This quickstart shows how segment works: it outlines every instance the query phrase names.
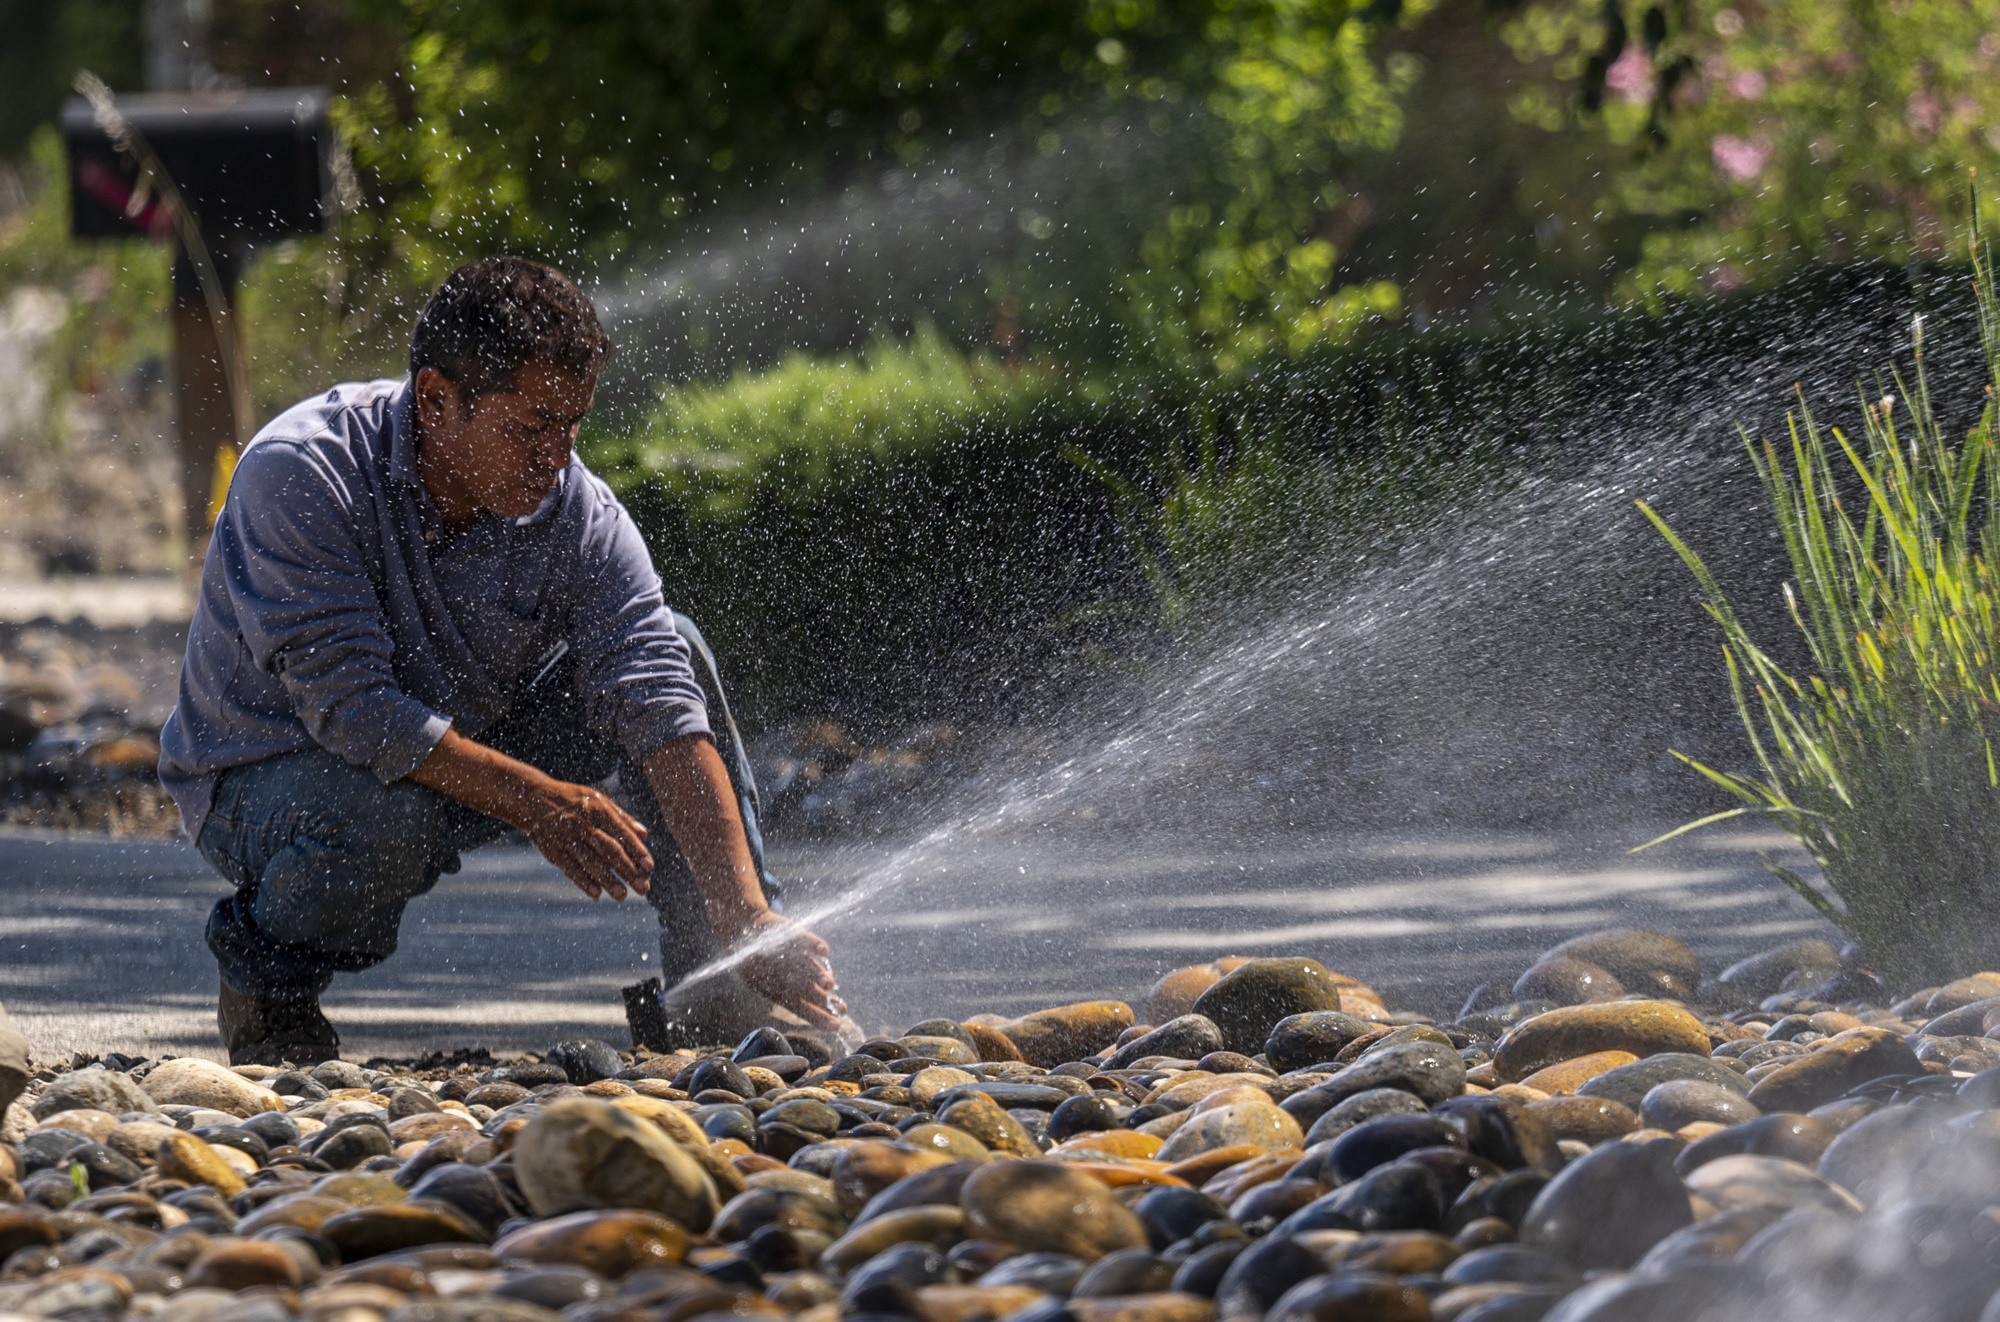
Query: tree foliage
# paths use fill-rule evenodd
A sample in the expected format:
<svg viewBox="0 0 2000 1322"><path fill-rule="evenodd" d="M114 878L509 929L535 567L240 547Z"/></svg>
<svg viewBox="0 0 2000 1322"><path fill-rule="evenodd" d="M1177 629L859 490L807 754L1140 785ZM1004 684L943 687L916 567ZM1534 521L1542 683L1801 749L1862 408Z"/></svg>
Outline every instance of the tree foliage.
<svg viewBox="0 0 2000 1322"><path fill-rule="evenodd" d="M1264 349L1342 337L1367 316L1395 309L1392 288L1339 285L1328 227L1344 200L1337 183L1342 162L1395 140L1398 95L1414 74L1406 62L1377 60L1370 42L1401 8L1335 0L1004 0L975 9L895 0L697 0L668 7L631 0L502 1L485 5L405 0L382 20L403 35L398 78L359 90L345 113L371 203L360 240L408 264L416 284L427 283L465 253L495 247L538 250L599 270L646 244L675 242L697 223L762 200L813 194L969 146L1078 157L1078 170L1098 169L1109 152L1143 151L1154 164L1117 198L1118 215L1065 215L1061 203L1020 213L1018 248L988 273L994 305L1013 299L1032 333L1105 322L1182 357L1236 360Z"/></svg>
<svg viewBox="0 0 2000 1322"><path fill-rule="evenodd" d="M1507 35L1519 55L1542 66L1547 80L1515 97L1514 112L1552 129L1577 119L1628 148L1624 163L1610 175L1601 205L1608 217L1645 218L1655 227L1624 287L1642 299L1720 291L1770 279L1802 262L1963 258L1968 177L1993 180L2000 153L2000 2L1975 0L1537 0L1510 19Z"/></svg>

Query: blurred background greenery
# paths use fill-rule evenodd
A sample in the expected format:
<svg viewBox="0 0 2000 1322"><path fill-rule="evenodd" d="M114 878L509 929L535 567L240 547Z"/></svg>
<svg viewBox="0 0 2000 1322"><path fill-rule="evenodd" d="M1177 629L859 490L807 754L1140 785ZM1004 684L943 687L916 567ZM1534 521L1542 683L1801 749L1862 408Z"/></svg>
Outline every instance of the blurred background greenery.
<svg viewBox="0 0 2000 1322"><path fill-rule="evenodd" d="M1464 362L1520 382L1510 405L1483 398L1481 418L1538 407L1530 369L1587 342L1607 317L1644 319L1796 280L1803 270L1960 259L1968 188L2000 177L2000 0L989 0L978 6L902 0L0 0L0 364L19 363L0 413L0 486L10 499L0 573L162 571L174 564L163 390L167 255L155 246L70 241L55 115L80 68L127 92L175 79L193 87L316 84L334 89L353 202L332 235L265 247L245 267L239 304L260 419L337 380L398 371L410 319L425 293L459 261L502 248L556 261L596 293L621 347L585 452L622 490L724 645L755 657L750 687L775 712L827 709L854 666L895 661L925 676L1004 616L1068 628L1106 598L1153 603L1156 624L1202 616L1187 584L1238 598L1243 575L1158 560L1220 545L1264 576L1269 550L1243 551L1244 530L1309 522L1270 516L1275 491L1337 491L1344 527L1374 508L1385 528L1408 520L1377 479L1436 500L1462 484L1419 473L1423 453L1489 461L1509 422L1428 425L1410 413ZM1312 427L1271 405L1296 373L1320 383ZM1326 478L1327 466L1369 466L1375 476ZM163 31L186 42L162 64ZM1062 589L1026 594L1035 573Z"/></svg>

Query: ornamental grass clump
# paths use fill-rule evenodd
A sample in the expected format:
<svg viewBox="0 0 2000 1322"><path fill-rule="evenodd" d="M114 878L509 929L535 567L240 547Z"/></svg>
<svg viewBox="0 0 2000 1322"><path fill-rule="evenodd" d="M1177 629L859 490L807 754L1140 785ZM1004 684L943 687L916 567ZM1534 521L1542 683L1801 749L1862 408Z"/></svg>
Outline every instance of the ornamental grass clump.
<svg viewBox="0 0 2000 1322"><path fill-rule="evenodd" d="M1914 378L1895 377L1895 394L1866 402L1860 440L1816 422L1804 405L1789 419L1790 449L1744 438L1782 535L1792 571L1784 599L1809 651L1811 674L1793 675L1755 643L1701 557L1650 506L1639 504L1698 579L1707 613L1722 627L1727 674L1756 759L1757 774L1735 774L1679 757L1746 805L1699 820L1669 835L1735 817L1763 816L1780 823L1820 865L1833 897L1772 861L1771 869L1860 944L1877 969L1906 987L2000 966L2000 568L2000 465L1994 458L1994 385L1977 423L1962 441L1947 440L1932 411L1917 322ZM1989 373L2000 383L2000 319L1989 258L1974 248L1978 319Z"/></svg>

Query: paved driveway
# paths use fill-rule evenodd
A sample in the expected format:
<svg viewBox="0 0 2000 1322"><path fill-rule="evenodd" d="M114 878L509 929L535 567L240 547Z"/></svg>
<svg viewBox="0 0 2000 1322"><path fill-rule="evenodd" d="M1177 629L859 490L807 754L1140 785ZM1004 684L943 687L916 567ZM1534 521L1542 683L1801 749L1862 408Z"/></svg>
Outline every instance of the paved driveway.
<svg viewBox="0 0 2000 1322"><path fill-rule="evenodd" d="M1310 953L1416 1007L1448 1011L1483 976L1517 973L1546 944L1603 925L1640 923L1683 934L1711 966L1795 936L1829 931L1808 906L1763 872L1756 853L1786 845L1770 837L1714 833L1632 858L1624 850L1650 833L1639 827L1593 835L1484 834L1294 838L1250 853L1152 836L1137 840L1028 838L935 843L912 856L878 843L780 847L773 862L793 883L793 910L834 908L821 930L834 942L842 982L864 1027L875 1029L935 1015L1020 1011L1095 995L1139 999L1162 970L1226 954ZM560 1035L584 1033L627 1042L616 988L648 974L649 909L586 902L525 848L497 846L468 855L466 869L410 908L399 953L379 969L339 980L326 1003L356 1057L459 1045L538 1050ZM199 937L205 911L223 887L183 844L0 834L0 995L44 1056L79 1048L213 1053L214 968Z"/></svg>

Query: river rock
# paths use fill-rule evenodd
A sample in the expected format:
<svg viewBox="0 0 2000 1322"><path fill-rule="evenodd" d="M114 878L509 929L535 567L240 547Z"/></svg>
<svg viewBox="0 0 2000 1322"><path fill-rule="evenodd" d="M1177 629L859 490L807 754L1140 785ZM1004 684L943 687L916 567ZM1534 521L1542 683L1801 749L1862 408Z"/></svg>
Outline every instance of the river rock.
<svg viewBox="0 0 2000 1322"><path fill-rule="evenodd" d="M876 1195L907 1176L952 1163L950 1154L898 1142L875 1141L858 1143L844 1150L835 1162L830 1179L836 1202L847 1216L854 1217Z"/></svg>
<svg viewBox="0 0 2000 1322"><path fill-rule="evenodd" d="M1227 1048L1247 1054L1259 1052L1277 1024L1288 1016L1317 1011L1342 1011L1340 983L1320 961L1296 958L1252 959L1225 975L1198 998L1193 1009L1219 1026Z"/></svg>
<svg viewBox="0 0 2000 1322"><path fill-rule="evenodd" d="M1120 1001L1092 1001L1044 1010L995 1026L1009 1039L1025 1061L1046 1069L1096 1054L1112 1046L1123 1031L1136 1023L1130 1006Z"/></svg>
<svg viewBox="0 0 2000 1322"><path fill-rule="evenodd" d="M1812 1208L1833 1212L1858 1213L1863 1209L1851 1193L1832 1184L1809 1167L1778 1158L1750 1155L1726 1156L1702 1165L1684 1177L1687 1190L1722 1211L1753 1207L1781 1209Z"/></svg>
<svg viewBox="0 0 2000 1322"><path fill-rule="evenodd" d="M943 1125L964 1131L988 1151L1024 1158L1039 1156L1042 1150L1018 1120L984 1094L964 1093L938 1116Z"/></svg>
<svg viewBox="0 0 2000 1322"><path fill-rule="evenodd" d="M1618 999L1625 994L1625 987L1606 970L1595 964L1568 956L1552 955L1543 958L1521 975L1512 986L1515 1001L1548 1001L1560 1005L1577 1005Z"/></svg>
<svg viewBox="0 0 2000 1322"><path fill-rule="evenodd" d="M1700 1021L1683 1008L1660 1001L1618 1001L1604 1004L1568 1007L1537 1015L1508 1030L1495 1046L1494 1069L1504 1081L1517 1081L1548 1066L1596 1052L1622 1050L1642 1058L1664 1053L1709 1054L1709 1036Z"/></svg>
<svg viewBox="0 0 2000 1322"><path fill-rule="evenodd" d="M1742 1002L1754 1003L1778 991L1790 979L1797 985L1814 985L1838 974L1843 968L1839 951L1820 938L1807 938L1748 957L1733 964L1716 977L1715 982Z"/></svg>
<svg viewBox="0 0 2000 1322"><path fill-rule="evenodd" d="M1127 1068L1133 1062L1153 1056L1170 1057L1183 1060L1197 1060L1224 1047L1223 1033L1213 1021L1200 1014L1187 1014L1175 1018L1118 1048L1104 1063L1103 1069L1111 1070Z"/></svg>
<svg viewBox="0 0 2000 1322"><path fill-rule="evenodd" d="M1750 1086L1744 1077L1721 1062L1705 1055L1673 1052L1657 1055L1600 1074L1579 1087L1575 1095L1616 1101L1636 1111L1642 1106L1644 1098L1656 1087L1671 1081L1695 1081L1734 1092L1741 1096L1748 1095Z"/></svg>
<svg viewBox="0 0 2000 1322"><path fill-rule="evenodd" d="M1319 1230L1355 1230L1367 1233L1401 1230L1436 1230L1441 1226L1446 1208L1443 1187L1435 1172L1420 1163L1395 1162L1379 1167L1305 1206L1282 1221L1273 1233L1296 1235Z"/></svg>
<svg viewBox="0 0 2000 1322"><path fill-rule="evenodd" d="M157 1105L185 1105L217 1110L242 1119L266 1111L285 1111L285 1105L278 1095L213 1062L196 1058L177 1058L159 1063L146 1075L141 1088Z"/></svg>
<svg viewBox="0 0 2000 1322"><path fill-rule="evenodd" d="M529 1121L516 1137L512 1149L516 1177L531 1206L543 1217L588 1208L637 1208L660 1213L695 1231L706 1230L715 1216L718 1200L714 1185L700 1164L653 1126L606 1102L578 1098L560 1101Z"/></svg>
<svg viewBox="0 0 2000 1322"><path fill-rule="evenodd" d="M493 1256L504 1262L549 1263L580 1266L608 1278L617 1278L640 1269L671 1267L683 1261L688 1245L688 1234L678 1223L653 1213L629 1209L568 1214L529 1224L507 1235L493 1245Z"/></svg>
<svg viewBox="0 0 2000 1322"><path fill-rule="evenodd" d="M297 1289L302 1283L303 1273L297 1259L276 1243L230 1238L214 1244L203 1251L187 1268L185 1278L188 1287L236 1291L261 1286L276 1286L286 1289Z"/></svg>
<svg viewBox="0 0 2000 1322"><path fill-rule="evenodd" d="M1346 1319L1366 1319L1370 1322L1431 1322L1433 1314L1427 1294L1389 1274L1364 1271L1345 1271L1338 1274L1312 1277L1292 1287L1273 1304L1265 1316L1266 1322L1342 1322Z"/></svg>
<svg viewBox="0 0 2000 1322"><path fill-rule="evenodd" d="M991 1162L974 1170L964 1182L961 1199L970 1236L1015 1244L1026 1251L1058 1252L1090 1262L1113 1250L1147 1246L1143 1224L1097 1180L1050 1161Z"/></svg>
<svg viewBox="0 0 2000 1322"><path fill-rule="evenodd" d="M1647 1126L1674 1131L1693 1123L1712 1123L1727 1126L1758 1118L1761 1113L1740 1090L1694 1079L1674 1079L1657 1085L1645 1094L1640 1109L1642 1118Z"/></svg>
<svg viewBox="0 0 2000 1322"><path fill-rule="evenodd" d="M409 1192L412 1204L427 1201L446 1204L460 1212L490 1237L491 1232L516 1215L516 1209L500 1181L485 1167L452 1162L436 1166L410 1185Z"/></svg>
<svg viewBox="0 0 2000 1322"><path fill-rule="evenodd" d="M1550 1253L1581 1271L1630 1268L1656 1243L1693 1221L1692 1208L1672 1165L1679 1145L1671 1143L1611 1143L1598 1147L1569 1165L1542 1190L1528 1210L1521 1227L1521 1242Z"/></svg>
<svg viewBox="0 0 2000 1322"><path fill-rule="evenodd" d="M1879 1077L1922 1074L1922 1066L1904 1038L1887 1029L1866 1027L1845 1030L1818 1044L1805 1056L1789 1061L1751 1087L1748 1099L1763 1111L1806 1111L1831 1101L1860 1084Z"/></svg>
<svg viewBox="0 0 2000 1322"><path fill-rule="evenodd" d="M617 1051L601 1039L565 1039L550 1047L545 1056L546 1061L562 1070L570 1083L584 1085L618 1075L625 1067Z"/></svg>
<svg viewBox="0 0 2000 1322"><path fill-rule="evenodd" d="M923 1243L945 1251L964 1238L965 1218L963 1210L957 1206L931 1204L902 1209L878 1216L852 1228L825 1250L821 1257L821 1269L847 1273L891 1246L901 1243Z"/></svg>
<svg viewBox="0 0 2000 1322"><path fill-rule="evenodd" d="M1556 1135L1524 1105L1508 1097L1469 1095L1439 1103L1431 1112L1458 1130L1468 1150L1507 1171L1530 1166L1555 1171L1563 1164Z"/></svg>
<svg viewBox="0 0 2000 1322"><path fill-rule="evenodd" d="M324 1220L318 1233L335 1246L346 1263L426 1245L448 1243L485 1243L489 1236L458 1208L444 1202L425 1200L387 1206L354 1209Z"/></svg>
<svg viewBox="0 0 2000 1322"><path fill-rule="evenodd" d="M155 1153L155 1160L160 1174L166 1178L211 1186L228 1199L243 1191L244 1181L213 1147L190 1134L175 1132L160 1143Z"/></svg>
<svg viewBox="0 0 2000 1322"><path fill-rule="evenodd" d="M1359 1179L1370 1171L1420 1149L1445 1146L1464 1146L1463 1133L1443 1118L1426 1114L1385 1116L1357 1125L1336 1139L1324 1159L1322 1168L1328 1183L1344 1184Z"/></svg>
<svg viewBox="0 0 2000 1322"><path fill-rule="evenodd" d="M1275 1230L1256 1241L1238 1255L1225 1272L1215 1294L1216 1313L1224 1319L1261 1319L1277 1299L1299 1282L1324 1274L1327 1268L1322 1258L1292 1235Z"/></svg>
<svg viewBox="0 0 2000 1322"><path fill-rule="evenodd" d="M1781 1158L1814 1168L1838 1132L1814 1117L1792 1113L1778 1113L1733 1125L1692 1142L1676 1160L1676 1168L1685 1177L1700 1166L1724 1156L1746 1154Z"/></svg>
<svg viewBox="0 0 2000 1322"><path fill-rule="evenodd" d="M1864 1117L1843 1131L1828 1146L1815 1169L1819 1175L1856 1196L1865 1206L1873 1206L1888 1197L1909 1195L1934 1196L1953 1181L1952 1154L1937 1116L1917 1107L1889 1107Z"/></svg>
<svg viewBox="0 0 2000 1322"><path fill-rule="evenodd" d="M1275 1069L1285 1073L1332 1060L1349 1044L1375 1030L1375 1024L1342 1011L1324 1010L1286 1016L1274 1026L1264 1045L1264 1053Z"/></svg>
<svg viewBox="0 0 2000 1322"><path fill-rule="evenodd" d="M1078 1298L1065 1302L1065 1310L1079 1322L1213 1322L1215 1311L1209 1300L1179 1292L1170 1291L1108 1298Z"/></svg>
<svg viewBox="0 0 2000 1322"><path fill-rule="evenodd" d="M160 1143L178 1131L171 1125L141 1121L120 1123L105 1139L106 1144L137 1162L152 1163L155 1159Z"/></svg>
<svg viewBox="0 0 2000 1322"><path fill-rule="evenodd" d="M1454 1047L1427 1041L1407 1042L1372 1051L1331 1078L1309 1090L1339 1101L1374 1088L1393 1088L1411 1093L1429 1106L1463 1093L1466 1079L1466 1066Z"/></svg>
<svg viewBox="0 0 2000 1322"><path fill-rule="evenodd" d="M1429 1112L1427 1104L1413 1093L1398 1088L1374 1088L1357 1093L1320 1110L1305 1136L1307 1144L1312 1145L1335 1139L1356 1126L1382 1116L1410 1114L1423 1115ZM1305 1107L1292 1105L1313 1097L1321 1105L1329 1099L1324 1095L1309 1090L1286 1101L1283 1108L1298 1118L1304 1114Z"/></svg>
<svg viewBox="0 0 2000 1322"><path fill-rule="evenodd" d="M997 1063L1024 1062L1024 1058L1009 1037L992 1026L983 1024L966 1023L961 1025L982 1062Z"/></svg>
<svg viewBox="0 0 2000 1322"><path fill-rule="evenodd" d="M125 1073L106 1069L89 1069L60 1075L46 1084L30 1110L39 1121L66 1110L87 1109L102 1111L115 1116L132 1112L156 1112L158 1108L153 1099Z"/></svg>
<svg viewBox="0 0 2000 1322"><path fill-rule="evenodd" d="M313 1148L313 1155L335 1170L351 1169L372 1158L390 1155L394 1146L386 1129L378 1125L365 1123L348 1126L333 1133Z"/></svg>
<svg viewBox="0 0 2000 1322"><path fill-rule="evenodd" d="M1576 1092L1581 1086L1597 1076L1636 1062L1639 1058L1630 1052L1621 1050L1597 1052L1558 1063L1536 1071L1520 1081L1523 1086L1552 1095L1566 1095Z"/></svg>
<svg viewBox="0 0 2000 1322"><path fill-rule="evenodd" d="M1557 1141L1570 1140L1595 1145L1637 1130L1642 1123L1634 1108L1613 1099L1583 1096L1551 1098L1526 1104L1525 1110L1543 1124Z"/></svg>
<svg viewBox="0 0 2000 1322"><path fill-rule="evenodd" d="M1686 944L1666 934L1639 928L1626 928L1586 934L1566 941L1549 950L1544 957L1566 957L1588 962L1606 970L1630 991L1690 999L1702 980L1699 960Z"/></svg>
<svg viewBox="0 0 2000 1322"><path fill-rule="evenodd" d="M1269 1100L1245 1100L1197 1113L1170 1136L1157 1154L1158 1161L1176 1162L1221 1148L1247 1146L1269 1150L1304 1147L1304 1135L1296 1120Z"/></svg>
<svg viewBox="0 0 2000 1322"><path fill-rule="evenodd" d="M1935 1017L1978 1001L2000 997L2000 973L1987 971L1977 973L1956 979L1938 988L1928 999L1924 1007L1926 1016Z"/></svg>

